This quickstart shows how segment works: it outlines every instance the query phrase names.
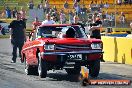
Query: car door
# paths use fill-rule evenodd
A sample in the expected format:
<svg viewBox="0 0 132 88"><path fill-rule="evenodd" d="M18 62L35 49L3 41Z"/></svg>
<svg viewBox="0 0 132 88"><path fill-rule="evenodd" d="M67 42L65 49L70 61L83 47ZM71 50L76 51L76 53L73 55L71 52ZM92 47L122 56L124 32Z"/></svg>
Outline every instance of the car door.
<svg viewBox="0 0 132 88"><path fill-rule="evenodd" d="M28 48L26 51L26 57L28 62L33 65L37 65L37 60L38 62L36 55L37 49L36 40L36 36L34 35L36 35L35 31L31 37L31 39L29 39L28 44L27 42Z"/></svg>

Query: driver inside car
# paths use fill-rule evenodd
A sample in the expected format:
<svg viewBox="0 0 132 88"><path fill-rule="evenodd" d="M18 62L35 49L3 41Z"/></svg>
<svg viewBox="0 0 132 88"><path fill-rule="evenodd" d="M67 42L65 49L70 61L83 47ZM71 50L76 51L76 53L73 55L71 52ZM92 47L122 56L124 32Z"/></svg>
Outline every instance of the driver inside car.
<svg viewBox="0 0 132 88"><path fill-rule="evenodd" d="M70 28L62 30L62 32L59 32L58 37L59 38L75 38L75 32L74 28L70 27Z"/></svg>
<svg viewBox="0 0 132 88"><path fill-rule="evenodd" d="M66 32L66 38L75 38L75 31L71 26Z"/></svg>

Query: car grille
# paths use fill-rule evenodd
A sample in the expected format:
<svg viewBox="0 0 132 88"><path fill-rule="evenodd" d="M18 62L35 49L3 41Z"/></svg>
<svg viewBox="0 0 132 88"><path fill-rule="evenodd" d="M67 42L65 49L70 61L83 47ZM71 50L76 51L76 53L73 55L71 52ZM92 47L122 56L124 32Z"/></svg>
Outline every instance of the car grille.
<svg viewBox="0 0 132 88"><path fill-rule="evenodd" d="M56 45L56 50L60 50L69 49L89 49L90 47L90 45Z"/></svg>

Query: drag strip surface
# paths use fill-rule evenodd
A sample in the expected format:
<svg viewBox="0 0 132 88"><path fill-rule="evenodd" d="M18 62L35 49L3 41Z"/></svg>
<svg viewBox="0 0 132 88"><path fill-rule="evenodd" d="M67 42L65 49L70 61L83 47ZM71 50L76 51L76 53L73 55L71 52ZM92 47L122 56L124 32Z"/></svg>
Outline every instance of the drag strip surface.
<svg viewBox="0 0 132 88"><path fill-rule="evenodd" d="M11 54L12 50L11 46L10 41L9 39L0 39L0 88L81 88L80 82L77 82L77 80L76 76L71 76L66 74L65 70L49 71L48 70L48 74L46 78L39 78L38 76L30 75L25 75L24 68L24 64L19 62L21 61L17 57L17 62L15 63L10 63L11 61L12 56ZM99 77L95 79L127 79L132 80L132 66L130 65L121 64L109 62L102 62L101 65L101 69ZM103 86L88 86L85 88L112 88L110 87L119 88L132 88L132 85L126 86L105 86L101 85Z"/></svg>

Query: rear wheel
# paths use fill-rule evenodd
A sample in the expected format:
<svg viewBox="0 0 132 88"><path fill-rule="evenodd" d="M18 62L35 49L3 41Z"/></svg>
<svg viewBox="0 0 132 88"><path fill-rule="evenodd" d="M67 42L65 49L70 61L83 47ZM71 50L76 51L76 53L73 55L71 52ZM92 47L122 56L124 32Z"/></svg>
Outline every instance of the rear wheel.
<svg viewBox="0 0 132 88"><path fill-rule="evenodd" d="M91 77L97 77L99 75L100 67L100 60L98 58L97 60L90 62L89 67L89 73Z"/></svg>
<svg viewBox="0 0 132 88"><path fill-rule="evenodd" d="M40 53L38 53L38 61L39 59L38 64L38 72L40 77L42 78L46 78L47 74L46 61L41 58Z"/></svg>

